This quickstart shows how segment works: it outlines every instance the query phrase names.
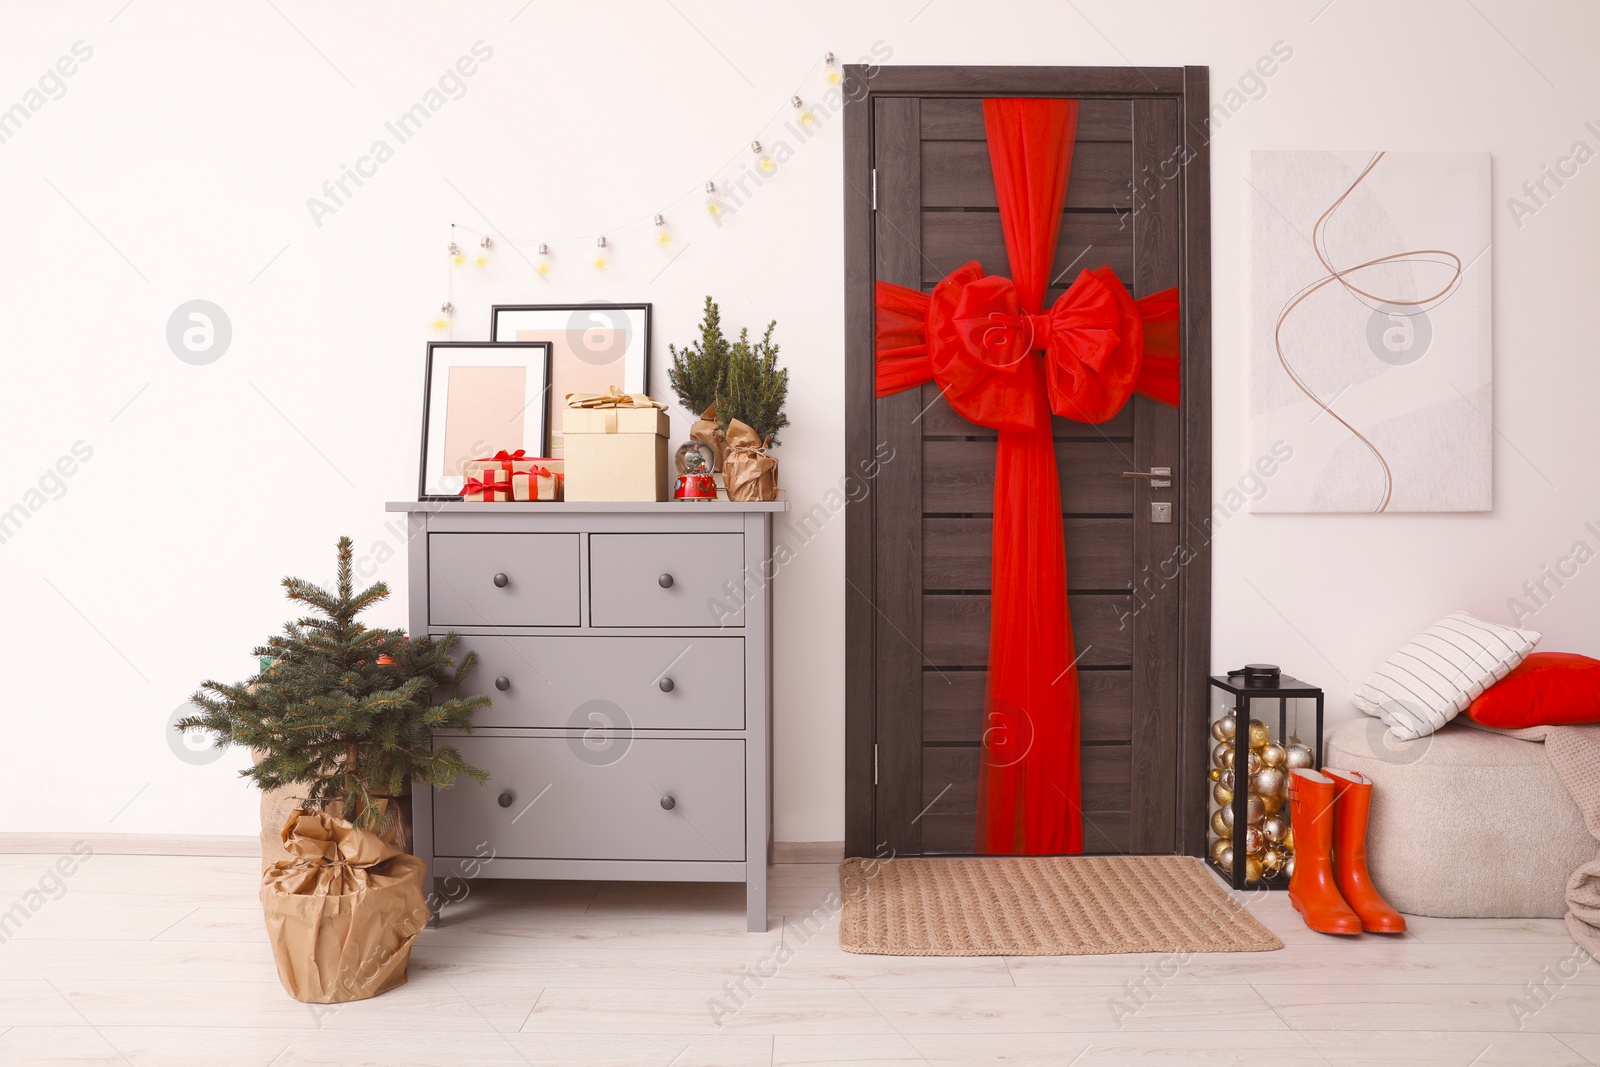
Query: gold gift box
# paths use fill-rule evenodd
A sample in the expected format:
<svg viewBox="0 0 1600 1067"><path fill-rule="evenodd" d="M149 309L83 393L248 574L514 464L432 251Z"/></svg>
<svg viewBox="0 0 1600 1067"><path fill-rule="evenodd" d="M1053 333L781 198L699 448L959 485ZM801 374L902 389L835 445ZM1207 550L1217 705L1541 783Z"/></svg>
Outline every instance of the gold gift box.
<svg viewBox="0 0 1600 1067"><path fill-rule="evenodd" d="M570 501L660 501L668 499L668 467L667 442L671 424L666 412L654 407L569 407L563 414L565 498Z"/></svg>

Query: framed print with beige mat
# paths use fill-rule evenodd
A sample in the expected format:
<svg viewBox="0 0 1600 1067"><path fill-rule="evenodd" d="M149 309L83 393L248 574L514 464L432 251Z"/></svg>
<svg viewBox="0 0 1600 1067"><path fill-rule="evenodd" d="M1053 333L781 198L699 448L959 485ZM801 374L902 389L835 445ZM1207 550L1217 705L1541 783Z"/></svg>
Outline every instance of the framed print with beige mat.
<svg viewBox="0 0 1600 1067"><path fill-rule="evenodd" d="M847 859L841 866L841 948L853 953L918 956L990 956L1073 955L1166 952L1249 952L1281 949L1283 943L1233 898L1196 858L1179 856L1069 856L1031 857Z"/></svg>

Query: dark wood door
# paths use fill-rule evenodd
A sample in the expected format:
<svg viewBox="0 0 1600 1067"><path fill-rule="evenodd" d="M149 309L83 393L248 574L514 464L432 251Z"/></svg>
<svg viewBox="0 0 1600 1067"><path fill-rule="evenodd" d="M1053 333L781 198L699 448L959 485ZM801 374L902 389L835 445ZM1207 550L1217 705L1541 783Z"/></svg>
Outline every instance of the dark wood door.
<svg viewBox="0 0 1600 1067"><path fill-rule="evenodd" d="M973 852L988 643L995 432L959 417L931 385L864 404L852 395L852 455L865 418L878 465L871 493L851 508L851 748L861 745L870 719L872 781L852 781L848 796L850 853L957 854ZM1188 851L1181 798L1197 770L1185 734L1184 595L1198 568L1210 566L1191 552L1209 511L1192 485L1209 467L1185 438L1184 413L1141 397L1104 425L1054 420L1068 561L1069 602L1080 675L1085 850L1099 853ZM980 88L975 93L875 93L866 102L870 210L850 223L867 229L872 259L850 271L852 287L882 280L930 291L950 271L975 258L988 273L1009 275L984 133L980 93L1004 93ZM1185 282L1185 167L1194 167L1182 122L1183 93L1080 93L1061 91L1020 95L1076 96L1083 101L1048 303L1086 267L1110 264L1136 297ZM861 388L862 337L851 331L852 390ZM1172 467L1172 486L1123 474ZM1170 505L1173 522L1154 521L1152 504ZM851 233L853 257L865 244Z"/></svg>

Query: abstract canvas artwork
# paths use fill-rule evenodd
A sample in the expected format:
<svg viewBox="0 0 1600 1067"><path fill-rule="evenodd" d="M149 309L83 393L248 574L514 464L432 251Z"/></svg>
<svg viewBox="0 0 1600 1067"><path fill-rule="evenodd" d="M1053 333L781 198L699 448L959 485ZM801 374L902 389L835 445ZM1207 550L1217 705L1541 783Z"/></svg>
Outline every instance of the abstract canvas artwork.
<svg viewBox="0 0 1600 1067"><path fill-rule="evenodd" d="M1490 156L1476 153L1261 151L1252 153L1251 411L1253 455L1292 453L1251 510L1261 512L1471 512L1492 508L1492 375L1490 317Z"/></svg>

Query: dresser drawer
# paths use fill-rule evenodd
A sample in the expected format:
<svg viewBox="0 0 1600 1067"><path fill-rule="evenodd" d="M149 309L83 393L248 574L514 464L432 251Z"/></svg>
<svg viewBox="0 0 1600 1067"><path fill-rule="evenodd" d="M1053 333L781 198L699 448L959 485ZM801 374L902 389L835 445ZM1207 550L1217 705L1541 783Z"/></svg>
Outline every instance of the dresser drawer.
<svg viewBox="0 0 1600 1067"><path fill-rule="evenodd" d="M429 623L457 627L484 626L576 626L580 625L579 534L573 533L444 533L429 535Z"/></svg>
<svg viewBox="0 0 1600 1067"><path fill-rule="evenodd" d="M480 658L463 687L464 693L491 696L494 705L475 714L473 724L484 727L588 729L596 723L588 714L597 711L617 725L641 729L742 730L745 724L744 639L740 637L516 637L464 636L457 646L457 661L470 650Z"/></svg>
<svg viewBox="0 0 1600 1067"><path fill-rule="evenodd" d="M594 626L743 626L743 535L738 533L638 534L595 534L590 535L590 623Z"/></svg>
<svg viewBox="0 0 1600 1067"><path fill-rule="evenodd" d="M440 738L437 743L455 745L469 763L491 772L484 786L462 777L453 788L434 792L435 854L446 857L474 856L485 842L496 855L509 858L742 861L745 857L745 789L743 740L619 739L611 750L600 755L584 747L582 738L469 737ZM671 797L671 809L663 807L663 797Z"/></svg>

